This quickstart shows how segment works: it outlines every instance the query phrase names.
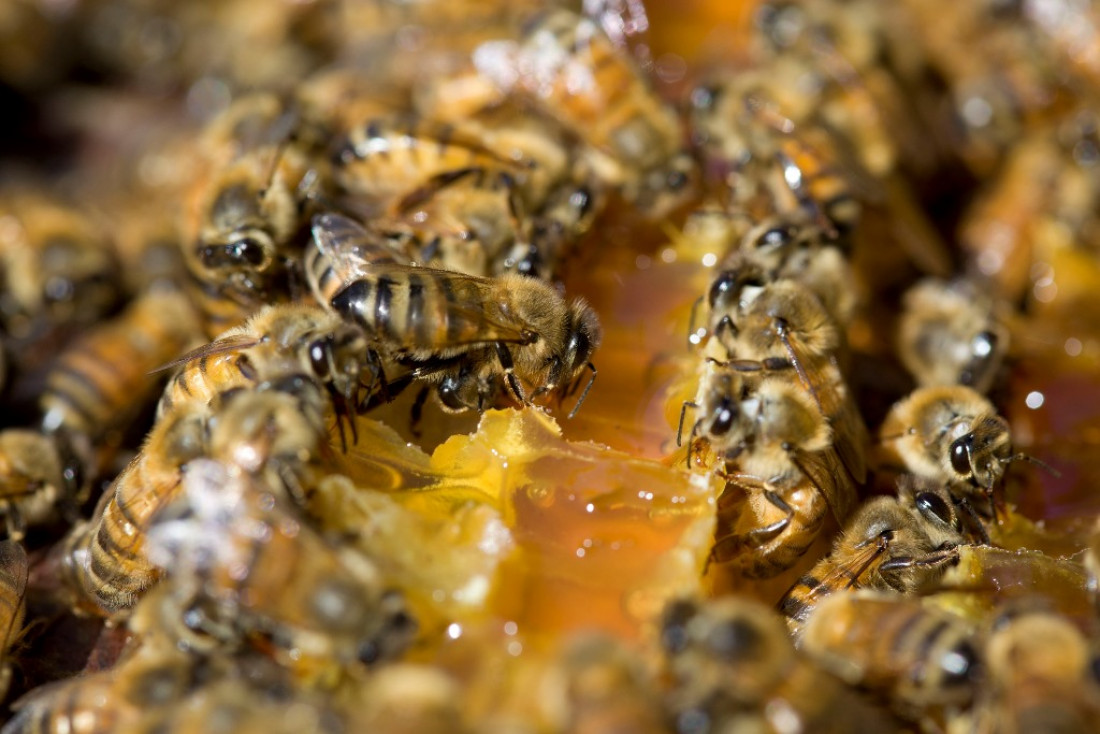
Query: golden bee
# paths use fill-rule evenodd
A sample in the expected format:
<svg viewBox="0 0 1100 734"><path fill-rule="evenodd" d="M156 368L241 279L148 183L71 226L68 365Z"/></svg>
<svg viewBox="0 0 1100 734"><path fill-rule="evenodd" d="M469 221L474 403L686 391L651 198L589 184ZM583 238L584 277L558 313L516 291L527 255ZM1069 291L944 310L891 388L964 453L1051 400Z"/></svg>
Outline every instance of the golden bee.
<svg viewBox="0 0 1100 734"><path fill-rule="evenodd" d="M178 495L184 465L204 455L207 449L210 406L202 403L188 403L158 419L147 437L141 451L114 481L101 498L91 520L75 526L60 546L62 572L78 607L89 612L104 615L130 608L144 591L159 579L160 571L147 556L147 532L154 515Z"/></svg>
<svg viewBox="0 0 1100 734"><path fill-rule="evenodd" d="M900 731L902 726L885 712L868 704L795 650L779 617L772 610L756 602L734 597L728 597L703 603L678 600L667 605L661 621L661 638L670 685L664 704L678 731L878 731Z"/></svg>
<svg viewBox="0 0 1100 734"><path fill-rule="evenodd" d="M858 589L874 589L911 594L928 587L944 573L950 564L957 562L959 546L969 541L950 496L939 484L911 477L903 481L899 487L900 497L877 497L862 504L848 520L830 553L794 584L779 603L779 608L794 632L801 629L820 601L835 593Z"/></svg>
<svg viewBox="0 0 1100 734"><path fill-rule="evenodd" d="M1024 454L1014 453L1009 425L986 398L971 388L960 385L921 387L893 406L880 427L880 447L885 464L961 489L965 499L967 487L983 494L988 500L991 513L996 516L994 490L1010 462L1021 460L1042 463Z"/></svg>
<svg viewBox="0 0 1100 734"><path fill-rule="evenodd" d="M528 164L510 159L487 147L478 139L465 134L453 125L423 119L392 117L371 119L352 128L344 140L339 141L334 157L334 179L341 191L353 199L353 203L367 213L389 212L404 197L424 189L437 188L454 176L473 170L497 171L519 173Z"/></svg>
<svg viewBox="0 0 1100 734"><path fill-rule="evenodd" d="M850 234L861 220L862 200L874 200L866 175L837 148L836 139L811 122L797 123L780 112L767 85L767 71L748 69L722 76L709 85L696 89L692 95L693 132L702 149L710 173L726 186L731 204L758 219L772 215L805 216L835 238Z"/></svg>
<svg viewBox="0 0 1100 734"><path fill-rule="evenodd" d="M239 324L261 305L290 299L292 275L304 244L313 194L323 174L321 164L295 136L296 116L273 94L258 94L242 98L211 123L206 135L209 173L200 176L192 188L185 214L182 239L184 260L192 279L192 289L204 317L207 332L211 337Z"/></svg>
<svg viewBox="0 0 1100 734"><path fill-rule="evenodd" d="M193 402L208 402L217 395L237 387L252 386L288 375L309 375L325 387L340 419L354 411L364 376L378 371L371 347L359 329L316 306L304 304L274 306L263 308L244 324L229 331L216 340L175 360L171 365L182 365L166 387L158 407L158 415L169 413L182 404Z"/></svg>
<svg viewBox="0 0 1100 734"><path fill-rule="evenodd" d="M348 321L361 327L379 354L407 371L404 381L423 380L434 386L441 405L450 410L482 409L491 406L502 386L524 405L539 395L575 390L585 368L593 374L577 402L582 401L596 373L589 359L599 344L601 334L596 314L579 298L567 303L553 287L539 280L516 275L484 278L413 266L381 247L349 220L329 216L315 227L314 244L321 254L311 272L311 284L318 300ZM342 288L330 296L328 286L342 281Z"/></svg>
<svg viewBox="0 0 1100 734"><path fill-rule="evenodd" d="M206 617L198 624L204 628L233 630L247 638L251 634L263 635L285 657L279 661L291 668L306 661L330 661L340 666L358 661L368 665L397 655L410 641L416 626L399 594L386 589L372 560L350 548L334 546L306 524L261 482L210 459L189 464L182 503L161 517L150 533L152 557L171 569L170 584L207 603L196 604L193 611Z"/></svg>
<svg viewBox="0 0 1100 734"><path fill-rule="evenodd" d="M833 595L821 601L806 623L800 638L801 650L847 683L882 695L900 715L915 721L925 715L942 719L945 712L962 710L971 703L982 678L983 670L981 645L973 625L961 617L923 605L920 600L877 592L856 592Z"/></svg>
<svg viewBox="0 0 1100 734"><path fill-rule="evenodd" d="M996 316L993 300L968 281L947 282L927 278L909 289L903 299L903 311L898 328L898 355L921 387L940 385L964 385L986 394L994 380L1008 347L1008 331Z"/></svg>
<svg viewBox="0 0 1100 734"><path fill-rule="evenodd" d="M173 289L154 289L139 296L119 316L96 327L81 337L64 351L47 375L45 389L39 399L43 429L48 432L63 431L81 436L96 445L108 431L124 427L151 397L159 384L149 374L184 351L200 334L198 321L191 305L182 293Z"/></svg>
<svg viewBox="0 0 1100 734"><path fill-rule="evenodd" d="M498 86L503 92L527 100L589 145L591 152L590 163L600 179L619 190L647 216L660 217L684 200L693 187L694 163L683 151L683 133L675 112L650 87L632 58L609 39L596 22L567 10L557 9L540 14L528 27L521 41L491 41L483 44L474 52L474 62L480 73Z"/></svg>
<svg viewBox="0 0 1100 734"><path fill-rule="evenodd" d="M747 577L771 577L792 566L814 541L830 508L838 521L844 521L856 500L856 486L844 480L844 471L832 449L832 431L811 397L797 382L782 374L753 379L751 385L727 364L708 362L700 386L701 417L692 430L692 439L697 433L723 461L736 461L736 472L727 475L729 485L719 501L720 514L740 492L747 496L747 505L725 536L720 533L708 559L720 563L738 559Z"/></svg>
<svg viewBox="0 0 1100 734"><path fill-rule="evenodd" d="M22 633L26 607L25 600L28 575L28 561L26 552L19 542L12 540L0 541L0 698L6 697L12 675L8 658L12 648Z"/></svg>

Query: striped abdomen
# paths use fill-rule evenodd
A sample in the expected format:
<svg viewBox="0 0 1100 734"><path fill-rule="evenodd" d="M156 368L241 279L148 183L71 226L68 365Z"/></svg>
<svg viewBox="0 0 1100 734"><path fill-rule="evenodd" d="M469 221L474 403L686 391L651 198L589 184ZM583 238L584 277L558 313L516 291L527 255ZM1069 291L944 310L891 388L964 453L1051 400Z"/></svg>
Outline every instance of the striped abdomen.
<svg viewBox="0 0 1100 734"><path fill-rule="evenodd" d="M182 468L188 461L205 453L208 410L206 405L189 404L175 414L162 416L155 425L142 451L115 480L102 499L90 525L74 534L68 560L81 590L99 606L110 612L132 606L140 594L159 578L160 571L148 558L146 552L146 534L156 513L179 495L181 488Z"/></svg>
<svg viewBox="0 0 1100 734"><path fill-rule="evenodd" d="M44 426L51 431L61 428L84 435L95 441L108 431L125 426L129 418L151 398L157 386L157 380L148 374L182 353L198 334L198 324L189 302L181 292L173 291L147 291L116 319L98 327L64 352L46 378L46 388L40 399Z"/></svg>
<svg viewBox="0 0 1100 734"><path fill-rule="evenodd" d="M435 177L451 172L474 168L515 168L515 163L494 153L475 141L458 136L453 127L420 120L376 119L351 129L336 155L336 177L339 184L350 193L387 202L411 192Z"/></svg>
<svg viewBox="0 0 1100 734"><path fill-rule="evenodd" d="M332 308L342 316L356 323L377 340L381 350L400 358L418 360L452 357L505 338L487 316L486 308L496 309L498 304L491 301L493 280L457 276L447 271L410 267L391 269L378 275L361 277L341 289L331 301Z"/></svg>

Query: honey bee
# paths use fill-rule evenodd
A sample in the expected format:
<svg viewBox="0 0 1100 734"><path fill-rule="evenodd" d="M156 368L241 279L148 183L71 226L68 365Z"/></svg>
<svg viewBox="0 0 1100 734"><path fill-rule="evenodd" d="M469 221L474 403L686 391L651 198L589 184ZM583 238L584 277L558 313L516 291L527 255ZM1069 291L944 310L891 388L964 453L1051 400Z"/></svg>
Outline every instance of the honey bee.
<svg viewBox="0 0 1100 734"><path fill-rule="evenodd" d="M9 429L0 433L0 512L3 516L8 536L21 540L27 527L47 523L54 519L59 511L71 518L77 517L77 505L84 486L85 462L63 433L48 435L33 430Z"/></svg>
<svg viewBox="0 0 1100 734"><path fill-rule="evenodd" d="M120 699L115 693L114 677L110 671L64 680L36 688L13 704L14 716L3 726L2 734L41 734L66 731L97 734L128 729L140 720L140 708Z"/></svg>
<svg viewBox="0 0 1100 734"><path fill-rule="evenodd" d="M692 95L693 134L702 148L708 169L727 186L732 208L743 209L757 219L773 215L804 216L836 238L850 234L857 227L862 211L862 201L878 200L866 174L838 150L835 137L809 122L797 123L779 112L766 88L766 70L748 70L739 74L722 77L713 84L696 89Z"/></svg>
<svg viewBox="0 0 1100 734"><path fill-rule="evenodd" d="M158 415L165 415L184 403L197 401L208 402L218 394L237 387L251 386L287 375L309 375L324 385L340 418L353 412L357 402L363 374L373 367L373 353L363 334L353 326L315 306L302 304L273 306L262 309L244 324L229 331L213 342L190 353L171 364L183 365L166 386L158 408Z"/></svg>
<svg viewBox="0 0 1100 734"><path fill-rule="evenodd" d="M852 483L858 486L866 480L865 447L868 441L866 428L835 360L840 340L838 330L819 299L803 285L791 280L768 281L761 268L756 266L721 272L713 281L707 295L709 310L707 331L731 359L744 359L766 363L788 362L803 386L813 398L832 429L834 446Z"/></svg>
<svg viewBox="0 0 1100 734"><path fill-rule="evenodd" d="M568 733L573 734L593 734L610 731L630 731L642 734L657 734L665 731L654 683L646 674L642 661L620 642L608 636L591 634L572 641L567 647L559 664L567 686Z"/></svg>
<svg viewBox="0 0 1100 734"><path fill-rule="evenodd" d="M323 458L327 458L328 434L324 422L326 399L322 390L309 376L292 374L258 386L253 390L234 390L220 395L214 406L210 429L208 455L261 479L266 486L280 489L301 506L305 506L320 471Z"/></svg>
<svg viewBox="0 0 1100 734"><path fill-rule="evenodd" d="M742 268L760 267L767 282L784 279L792 280L804 286L818 298L835 324L841 329L850 324L857 304L856 294L851 286L855 277L838 240L824 229L800 216L785 215L767 218L748 229L741 238L736 249L729 254L721 266L722 271L737 271ZM843 334L838 332L838 337L842 342Z"/></svg>
<svg viewBox="0 0 1100 734"><path fill-rule="evenodd" d="M0 700L5 697L11 681L11 668L7 658L10 650L22 632L25 613L25 598L28 573L28 562L26 553L21 544L13 540L0 541Z"/></svg>
<svg viewBox="0 0 1100 734"><path fill-rule="evenodd" d="M1009 463L1019 460L1042 463L1024 454L1014 453L1008 423L985 397L970 387L951 385L918 388L891 408L880 429L880 439L883 456L888 465L899 466L916 475L959 488L970 487L984 494L989 502L992 515L997 516L993 492Z"/></svg>
<svg viewBox="0 0 1100 734"><path fill-rule="evenodd" d="M945 282L926 278L906 292L903 300L904 310L898 327L898 353L903 363L922 387L941 385L964 385L982 393L988 392L1007 349L1008 331L996 318L993 301L968 281Z"/></svg>
<svg viewBox="0 0 1100 734"><path fill-rule="evenodd" d="M94 328L65 350L47 375L45 389L39 400L43 429L50 434L60 430L86 438L90 443L97 443L110 430L124 427L158 386L147 374L180 354L200 333L196 317L190 303L181 292L173 289L155 289L142 294L117 317Z"/></svg>
<svg viewBox="0 0 1100 734"><path fill-rule="evenodd" d="M683 133L675 112L654 93L628 53L616 46L593 20L561 8L541 14L531 23L521 41L492 41L482 44L473 55L479 73L493 82L504 92L522 97L587 144L593 155L592 165L601 179L615 187L649 217L661 217L685 199L692 187L695 166L682 148Z"/></svg>
<svg viewBox="0 0 1100 734"><path fill-rule="evenodd" d="M911 594L927 587L946 571L948 565L958 561L958 547L968 541L951 498L941 486L915 477L903 479L899 487L899 497L877 497L860 506L848 520L830 553L795 583L779 602L779 610L786 617L793 631L799 631L821 601L836 592L858 589L873 589Z"/></svg>
<svg viewBox="0 0 1100 734"><path fill-rule="evenodd" d="M584 368L593 373L577 402L579 407L594 379L595 369L589 360L602 336L595 313L579 298L567 303L550 284L513 274L484 278L413 266L373 243L353 221L329 218L320 220L315 230L314 244L321 254L311 270L311 284L318 300L347 320L361 327L383 357L410 371L408 379L424 380L435 386L440 403L448 410L482 409L491 404L503 382L517 400L527 405L532 398L559 390L569 393L576 387ZM341 280L345 285L330 297L327 286ZM521 384L534 387L530 397Z"/></svg>
<svg viewBox="0 0 1100 734"><path fill-rule="evenodd" d="M334 178L342 192L358 199L355 204L369 215L373 204L374 213L390 211L402 198L415 192L419 198L428 198L422 191L438 188L457 175L462 175L471 170L501 171L518 175L529 164L525 161L514 161L484 146L481 141L448 124L422 119L393 117L371 119L362 124L354 126L338 144L334 156Z"/></svg>
<svg viewBox="0 0 1100 734"><path fill-rule="evenodd" d="M141 721L128 730L139 734L281 734L300 732L334 733L345 731L344 722L332 706L320 698L292 690L266 690L240 675L208 681L181 699L145 709Z"/></svg>
<svg viewBox="0 0 1100 734"><path fill-rule="evenodd" d="M971 732L986 731L1020 732L1031 731L1093 732L1100 713L1100 681L1097 676L1095 648L1067 618L1044 610L1031 610L1016 614L1000 614L988 634L984 650L988 673L988 683L984 685L971 713L960 721L954 730Z"/></svg>
<svg viewBox="0 0 1100 734"><path fill-rule="evenodd" d="M94 322L111 311L119 302L122 288L116 254L105 233L90 216L54 195L29 189L16 189L0 193L0 318L8 335L17 339L31 338L45 328L61 324L86 324Z"/></svg>
<svg viewBox="0 0 1100 734"><path fill-rule="evenodd" d="M800 641L801 651L849 684L873 691L885 697L900 715L913 720L936 711L956 711L970 704L981 681L983 666L975 629L963 618L924 605L918 600L875 592L857 592L846 594L835 594L821 601L806 623Z"/></svg>
<svg viewBox="0 0 1100 734"><path fill-rule="evenodd" d="M292 272L300 254L310 214L311 188L319 187L320 165L294 137L296 118L273 94L258 94L239 100L210 125L207 144L210 149L209 175L200 176L191 193L183 227L183 254L210 337L240 323L261 305L289 298Z"/></svg>
<svg viewBox="0 0 1100 734"><path fill-rule="evenodd" d="M163 416L155 423L138 455L117 477L101 498L91 521L75 525L62 544L62 572L79 608L89 612L104 615L131 608L138 597L160 577L160 570L147 557L147 535L153 516L178 495L185 465L206 454L211 407L200 403L188 403Z"/></svg>
<svg viewBox="0 0 1100 734"><path fill-rule="evenodd" d="M661 638L670 685L665 704L677 732L716 731L900 731L902 726L883 711L869 705L837 680L816 667L794 649L780 618L769 608L744 598L728 597L700 604L680 599L666 606L661 623Z"/></svg>
<svg viewBox="0 0 1100 734"><path fill-rule="evenodd" d="M691 434L699 433L724 460L736 458L738 472L729 476L728 494L734 487L748 494L748 508L740 515L728 534L717 538L708 561L722 563L739 557L744 575L758 579L774 576L792 565L804 553L818 535L829 507L840 522L847 516L856 498L855 485L845 482L838 458L831 451L831 432L818 407L797 383L781 376L764 377L754 386L747 386L728 365L710 362L701 382L699 403L704 413ZM720 513L728 496L719 499Z"/></svg>
<svg viewBox="0 0 1100 734"><path fill-rule="evenodd" d="M481 169L466 169L447 175L448 181L429 192L413 192L398 205L399 216L372 221L373 227L396 239L412 252L418 264L474 275L488 276L499 270L503 260L517 248L531 248L526 242L525 220L521 218L514 181L506 172Z"/></svg>
<svg viewBox="0 0 1100 734"><path fill-rule="evenodd" d="M367 557L347 547L335 547L302 521L260 482L213 460L192 461L184 483L184 506L178 506L160 518L149 534L153 559L171 569L171 583L209 602L194 607L194 613L207 616L199 625L216 629L228 627L244 635L262 635L286 656L282 662L292 667L303 660L331 661L342 666L357 661L367 665L396 656L410 641L416 626L399 594L383 587L379 571Z"/></svg>

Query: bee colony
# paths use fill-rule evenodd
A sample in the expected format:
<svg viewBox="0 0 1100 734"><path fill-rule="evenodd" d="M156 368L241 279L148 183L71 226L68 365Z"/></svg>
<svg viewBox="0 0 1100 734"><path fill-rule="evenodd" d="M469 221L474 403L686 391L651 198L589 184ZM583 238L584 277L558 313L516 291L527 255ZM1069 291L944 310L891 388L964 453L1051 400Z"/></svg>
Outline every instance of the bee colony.
<svg viewBox="0 0 1100 734"><path fill-rule="evenodd" d="M9 0L0 11L0 97L5 101L0 180L0 691L4 732L574 732L1096 732L1100 711L1100 10L1086 0L651 2L632 0L449 2L434 0Z"/></svg>

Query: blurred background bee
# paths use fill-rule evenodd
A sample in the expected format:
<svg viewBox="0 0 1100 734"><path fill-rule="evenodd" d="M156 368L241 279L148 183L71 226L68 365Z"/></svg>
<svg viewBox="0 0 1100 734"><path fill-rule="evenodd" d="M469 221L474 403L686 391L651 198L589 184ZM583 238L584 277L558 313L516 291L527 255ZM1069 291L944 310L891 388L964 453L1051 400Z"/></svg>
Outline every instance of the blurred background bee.
<svg viewBox="0 0 1100 734"><path fill-rule="evenodd" d="M884 711L871 706L796 651L778 617L769 608L749 600L728 597L703 603L675 600L664 609L661 622L661 638L667 673L672 681L666 706L676 731L692 731L698 726L722 730L728 727L763 730L781 730L785 722L812 731L849 731L855 728L878 731L899 731L901 726Z"/></svg>
<svg viewBox="0 0 1100 734"><path fill-rule="evenodd" d="M922 604L920 598L908 598L881 592L853 592L832 595L820 602L807 621L800 638L801 650L823 667L852 685L878 694L899 715L915 722L926 716L944 724L947 718L967 708L972 702L984 675L981 650L974 626L964 618Z"/></svg>

